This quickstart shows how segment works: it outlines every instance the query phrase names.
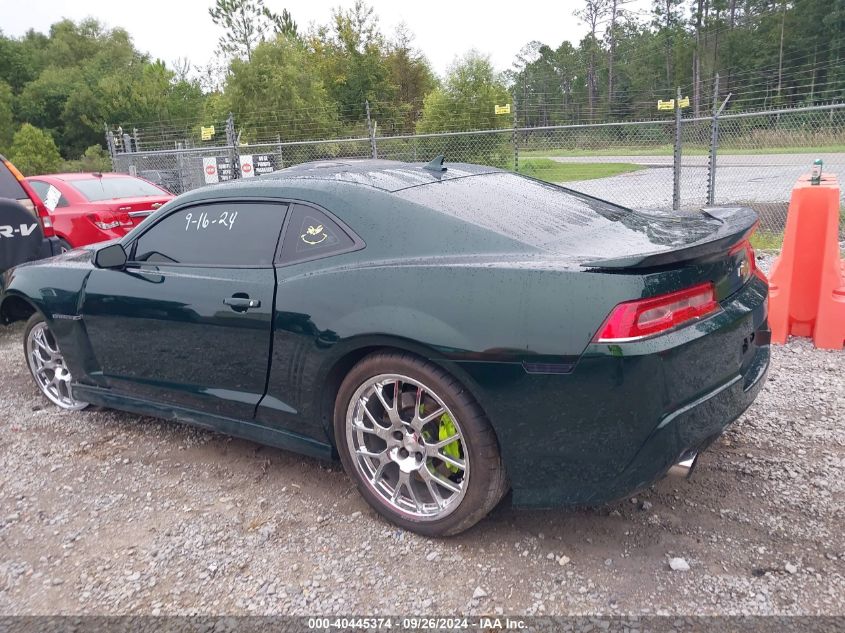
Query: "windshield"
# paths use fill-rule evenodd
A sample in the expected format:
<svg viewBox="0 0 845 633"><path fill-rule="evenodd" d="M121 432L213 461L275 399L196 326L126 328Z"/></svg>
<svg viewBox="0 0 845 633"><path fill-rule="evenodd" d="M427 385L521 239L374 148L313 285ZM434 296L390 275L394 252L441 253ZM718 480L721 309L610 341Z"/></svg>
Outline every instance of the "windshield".
<svg viewBox="0 0 845 633"><path fill-rule="evenodd" d="M133 177L127 176L125 177L111 177L84 179L68 181L70 185L90 201L94 202L119 198L128 198L148 196L158 196L167 195L164 191L148 182Z"/></svg>

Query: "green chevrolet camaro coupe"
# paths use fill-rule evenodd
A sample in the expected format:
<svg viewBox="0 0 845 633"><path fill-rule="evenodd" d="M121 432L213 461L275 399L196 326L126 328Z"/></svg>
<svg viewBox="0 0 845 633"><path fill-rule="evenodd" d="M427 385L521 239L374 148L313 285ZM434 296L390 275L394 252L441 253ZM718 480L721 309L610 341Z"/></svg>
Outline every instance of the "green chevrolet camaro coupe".
<svg viewBox="0 0 845 633"><path fill-rule="evenodd" d="M399 526L427 535L455 534L477 523L512 489L515 505L602 504L644 487L679 463L687 464L751 404L764 382L769 362L766 279L757 269L748 239L757 222L750 209L715 207L687 213L643 213L495 168L435 161L426 165L377 160L317 162L184 194L165 205L122 239L16 267L3 276L0 315L5 323L27 319L23 346L34 381L47 398L63 409L82 409L90 404L180 421L323 458L339 458L368 503Z"/></svg>

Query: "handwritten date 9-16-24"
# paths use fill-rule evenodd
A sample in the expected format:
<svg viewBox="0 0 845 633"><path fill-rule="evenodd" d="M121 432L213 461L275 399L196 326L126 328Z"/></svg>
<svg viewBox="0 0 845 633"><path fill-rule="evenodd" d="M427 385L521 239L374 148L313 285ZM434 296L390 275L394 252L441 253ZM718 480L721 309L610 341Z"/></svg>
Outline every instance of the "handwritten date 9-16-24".
<svg viewBox="0 0 845 633"><path fill-rule="evenodd" d="M225 227L231 230L238 215L238 211L224 211L212 217L206 212L199 213L195 219L193 212L188 212L185 216L186 226L185 230L187 231L192 229L197 230L207 229L214 226Z"/></svg>

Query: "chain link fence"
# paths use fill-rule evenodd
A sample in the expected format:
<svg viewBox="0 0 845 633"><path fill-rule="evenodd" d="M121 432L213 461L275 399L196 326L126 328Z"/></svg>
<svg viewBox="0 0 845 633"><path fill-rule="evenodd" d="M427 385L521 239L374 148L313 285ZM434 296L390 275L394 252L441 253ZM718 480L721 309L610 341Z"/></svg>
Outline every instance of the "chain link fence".
<svg viewBox="0 0 845 633"><path fill-rule="evenodd" d="M791 190L798 177L809 172L816 157L824 161L824 170L845 179L845 103L796 109L681 119L680 131L674 119L651 121L541 127L394 136L375 136L283 142L283 129L276 143L241 144L237 141L236 122L231 118L226 124L226 145L196 147L191 139L172 140L173 149L143 150L143 141L134 142L123 132L118 143L109 131L114 170L142 176L178 194L201 186L238 178L247 178L308 161L373 157L411 162L425 162L442 153L449 162L470 162L500 167L569 187L632 208L693 210L709 204L752 206L761 216L761 231L777 235L783 232ZM143 140L143 130L133 132Z"/></svg>

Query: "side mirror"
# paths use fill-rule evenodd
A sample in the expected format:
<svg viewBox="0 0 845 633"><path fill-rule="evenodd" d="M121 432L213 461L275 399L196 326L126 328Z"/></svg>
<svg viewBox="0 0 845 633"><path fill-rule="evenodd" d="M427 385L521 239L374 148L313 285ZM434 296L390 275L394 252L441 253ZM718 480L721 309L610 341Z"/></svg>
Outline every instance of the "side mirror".
<svg viewBox="0 0 845 633"><path fill-rule="evenodd" d="M110 269L116 269L124 267L127 261L127 256L122 244L116 243L99 249L96 253L94 260L95 265L99 268Z"/></svg>

